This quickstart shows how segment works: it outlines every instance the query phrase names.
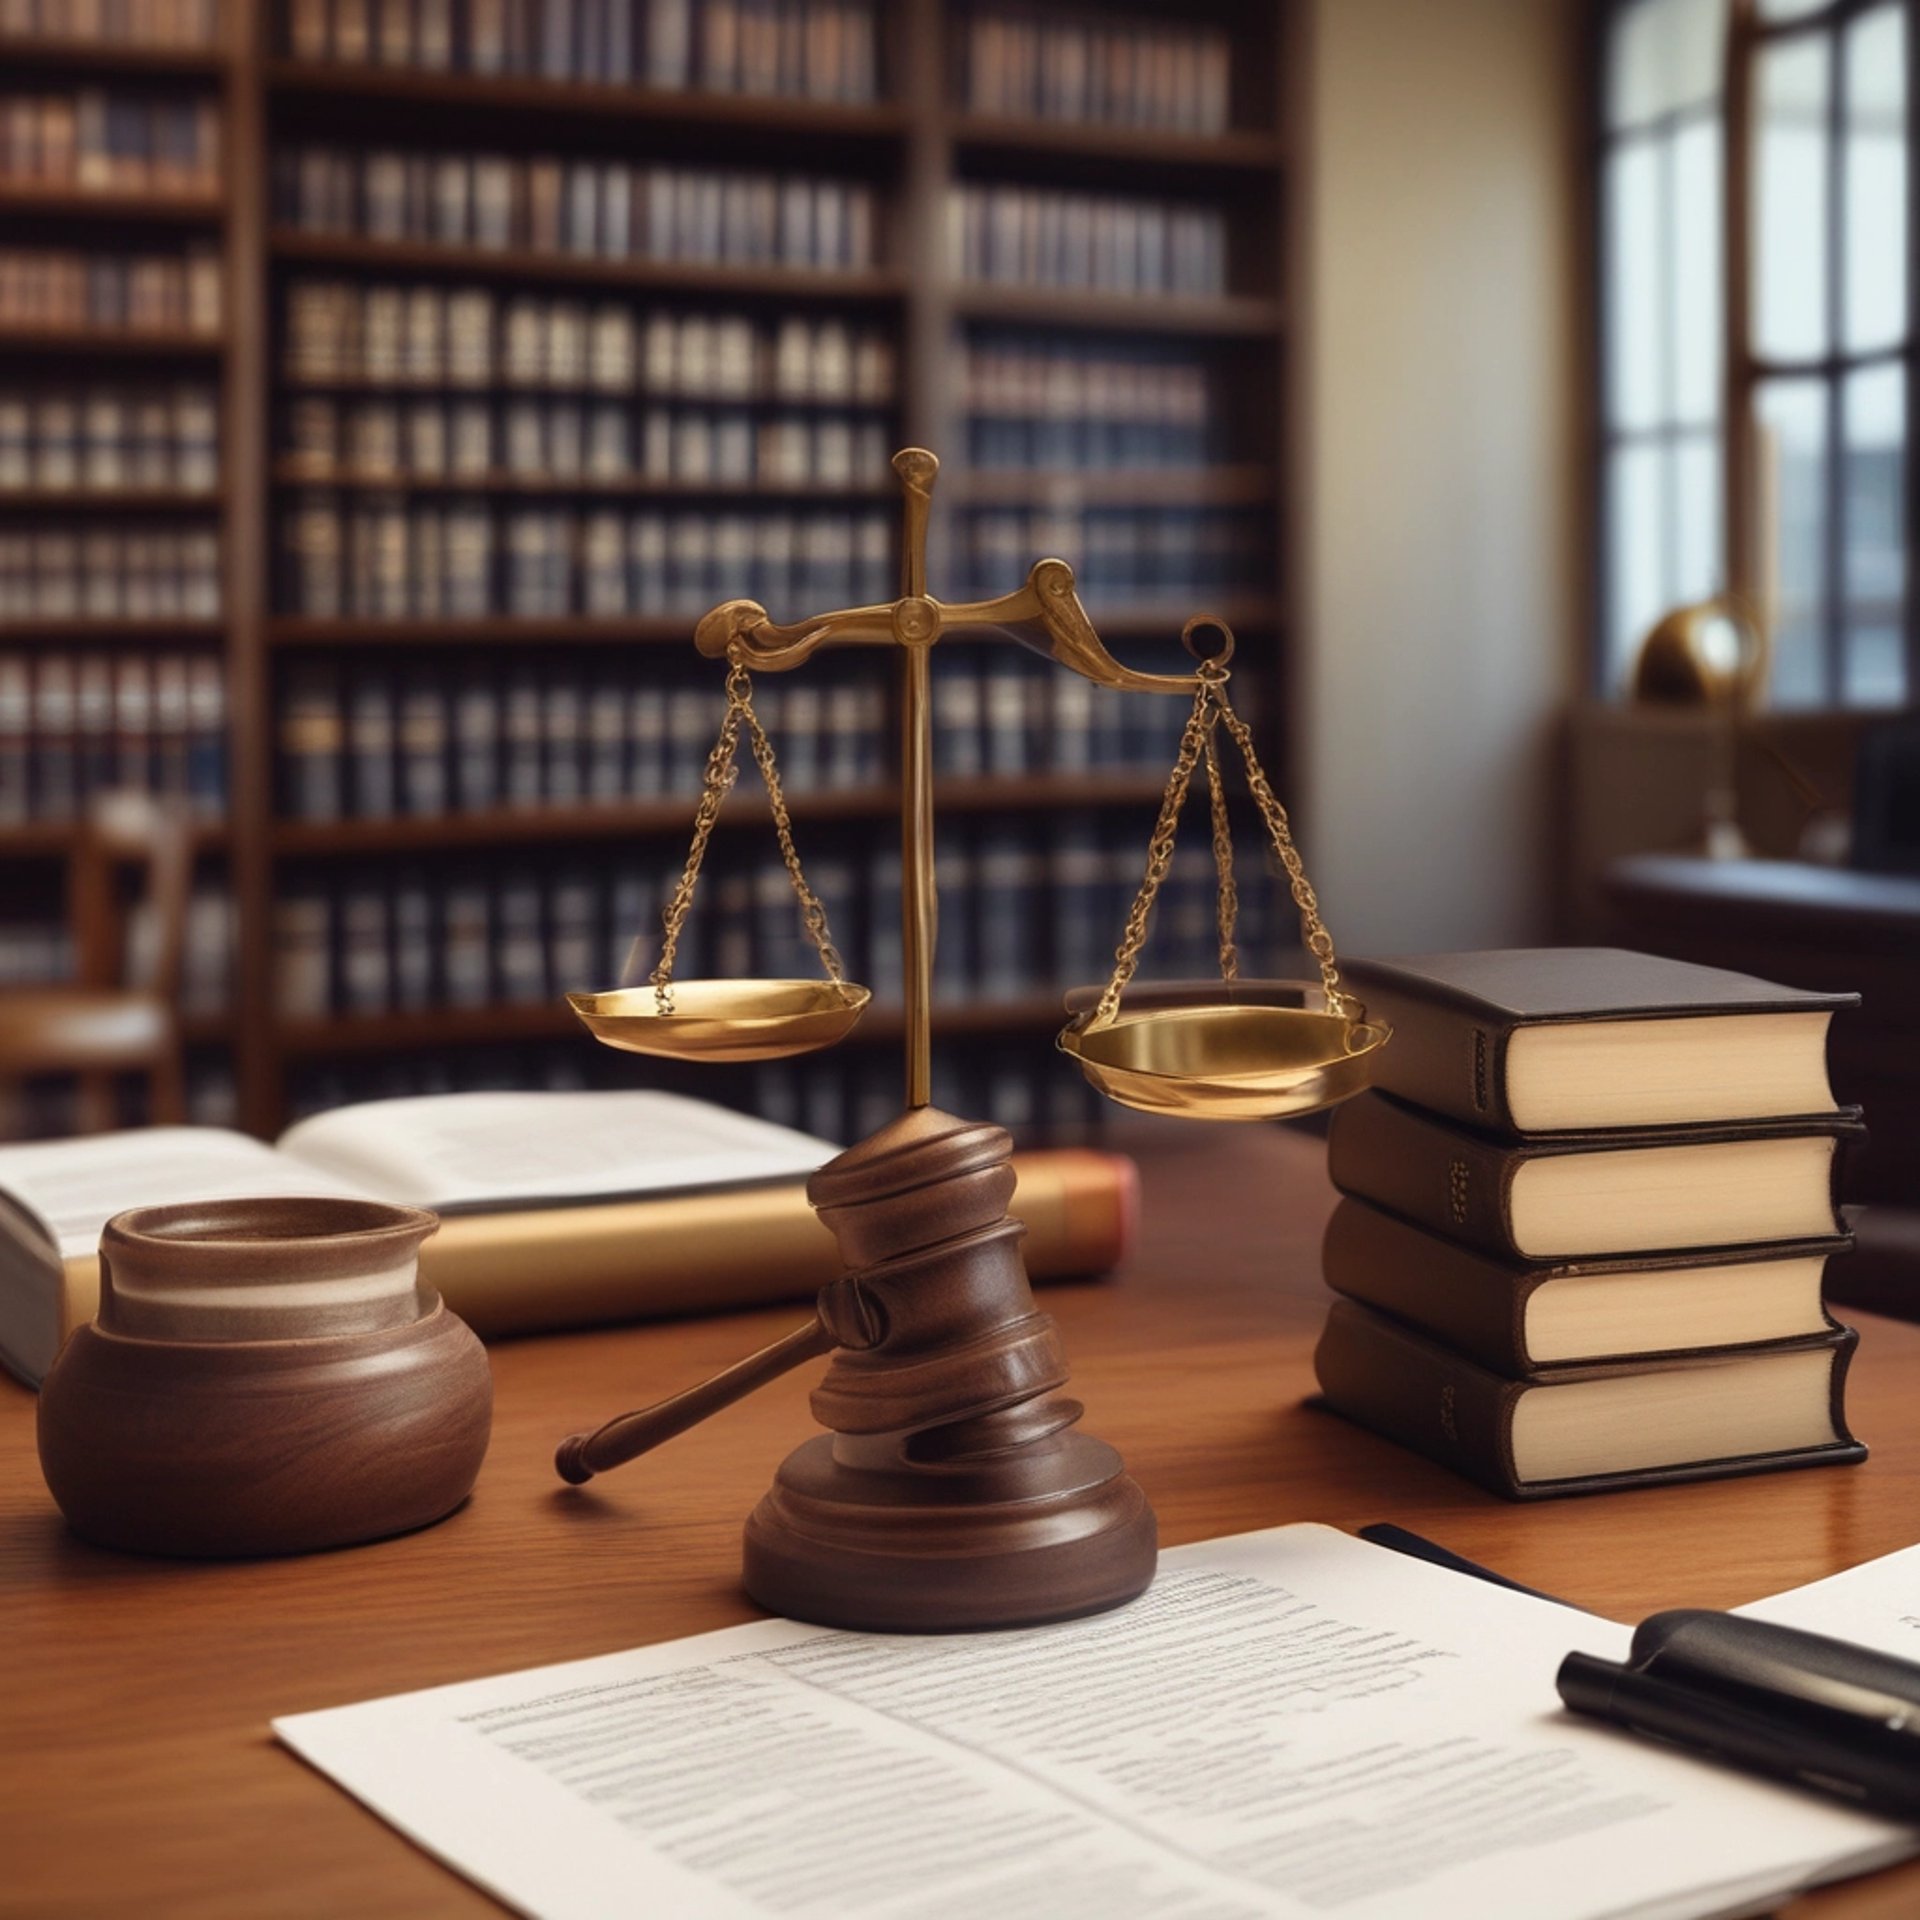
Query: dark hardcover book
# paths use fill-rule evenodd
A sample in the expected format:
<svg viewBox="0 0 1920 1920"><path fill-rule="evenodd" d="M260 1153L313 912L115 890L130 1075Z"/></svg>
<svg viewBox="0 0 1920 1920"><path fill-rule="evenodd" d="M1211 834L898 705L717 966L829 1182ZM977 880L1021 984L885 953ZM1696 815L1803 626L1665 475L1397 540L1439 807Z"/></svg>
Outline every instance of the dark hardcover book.
<svg viewBox="0 0 1920 1920"><path fill-rule="evenodd" d="M1380 1054L1374 1083L1386 1091L1481 1128L1527 1134L1603 1127L1675 1125L1835 1111L1826 1068L1826 1032L1833 1012L1859 1004L1856 994L1807 992L1727 971L1625 950L1570 948L1502 950L1344 963L1343 972L1373 1019L1391 1026L1394 1038Z"/></svg>
<svg viewBox="0 0 1920 1920"><path fill-rule="evenodd" d="M1843 1237L1764 1246L1570 1261L1534 1262L1496 1259L1435 1236L1353 1198L1339 1202L1322 1245L1322 1275L1334 1291L1399 1318L1496 1372L1517 1375L1548 1367L1630 1357L1701 1352L1825 1334L1834 1326L1821 1301L1827 1261L1852 1245Z"/></svg>
<svg viewBox="0 0 1920 1920"><path fill-rule="evenodd" d="M1839 1144L1865 1135L1857 1120L1837 1113L1792 1123L1746 1122L1724 1126L1559 1135L1514 1142L1453 1125L1375 1091L1344 1104L1334 1115L1329 1138L1329 1172L1337 1187L1446 1237L1504 1258L1559 1259L1820 1238L1842 1233L1835 1188Z"/></svg>
<svg viewBox="0 0 1920 1920"><path fill-rule="evenodd" d="M1314 1358L1324 1400L1337 1412L1470 1478L1505 1498L1524 1499L1753 1473L1777 1468L1852 1463L1867 1457L1845 1422L1843 1382L1858 1337L1849 1329L1738 1353L1557 1369L1550 1377L1512 1378L1485 1369L1395 1320L1349 1301L1334 1303Z"/></svg>

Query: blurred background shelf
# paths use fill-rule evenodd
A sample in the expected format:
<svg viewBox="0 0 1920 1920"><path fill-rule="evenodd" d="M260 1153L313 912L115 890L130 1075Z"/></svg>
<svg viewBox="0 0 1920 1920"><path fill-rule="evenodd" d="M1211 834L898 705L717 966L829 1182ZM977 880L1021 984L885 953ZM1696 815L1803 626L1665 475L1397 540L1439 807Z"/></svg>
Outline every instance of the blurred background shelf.
<svg viewBox="0 0 1920 1920"><path fill-rule="evenodd" d="M877 462L904 443L941 453L928 576L950 602L1008 591L1048 552L1071 560L1099 629L1135 666L1178 672L1180 624L1208 607L1242 634L1236 677L1277 783L1286 781L1279 713L1293 572L1286 331L1294 3L1084 7L934 0L845 9L851 79L706 73L697 16L682 85L630 71L470 73L464 45L429 56L407 0L366 13L367 43L340 58L358 11L279 0L221 7L217 43L180 48L0 38L0 59L36 86L217 101L222 120L220 192L168 194L0 182L1 242L150 276L161 270L173 305L0 326L0 407L17 394L31 433L136 437L187 394L217 415L218 490L193 492L89 463L93 487L0 491L0 541L55 539L64 563L156 564L148 540L218 536L219 620L0 620L0 754L17 689L39 743L79 709L81 767L140 768L142 727L177 726L182 675L197 674L195 779L222 783L230 825L198 833L198 964L230 976L230 1009L190 1020L195 1116L271 1133L314 1104L419 1086L630 1083L638 1064L593 1048L562 1004L526 997L527 966L604 985L656 920L696 798L684 776L661 798L586 799L588 745L606 700L665 702L676 770L699 769L720 711L720 669L691 646L696 615L725 597L764 597L777 618L897 591L896 490ZM1097 973L1134 885L1182 703L1115 700L1098 722L1034 653L961 635L935 664L942 740L943 1073L985 1076L955 1094L1023 1125L1085 1120L1080 1088L1045 1048L1068 971ZM806 855L841 890L835 928L891 982L884 911L898 835L891 657L856 648L759 683ZM1005 108L1021 73L981 64L988 15L1027 31L1191 43L1180 86L1072 120ZM898 1014L873 1008L849 1064L716 1077L711 1092L836 1130L888 1100ZM745 762L721 821L702 937L757 968L774 938L763 793ZM537 756L542 800L414 812L376 790L454 752L475 714ZM496 1005L346 1012L403 998L398 960L427 938L441 1000L452 920L479 911ZM53 955L69 824L0 828L0 873ZM959 249L963 198L975 188L1018 190L994 218L1031 270L1026 285L967 279ZM1211 261L1196 292L1143 241L1170 209L1206 228ZM315 754L336 757L343 817L293 818L288 781ZM1158 937L1175 967L1212 964L1211 915L1167 906ZM1055 721L1071 730L1080 770L1047 769ZM426 567L463 571L461 590L414 596ZM413 603L494 608L473 617L392 617ZM587 594L588 564L625 568L620 592ZM553 58L529 0L526 61ZM1096 225L1133 267L1084 252ZM767 263L769 189L786 223ZM651 794L637 773L591 791Z"/></svg>

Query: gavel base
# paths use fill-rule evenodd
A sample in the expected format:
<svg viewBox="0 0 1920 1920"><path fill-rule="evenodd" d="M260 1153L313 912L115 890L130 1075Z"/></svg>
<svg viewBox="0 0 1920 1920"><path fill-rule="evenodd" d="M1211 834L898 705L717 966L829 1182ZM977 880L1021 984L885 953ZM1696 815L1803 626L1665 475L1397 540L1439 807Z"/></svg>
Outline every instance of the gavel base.
<svg viewBox="0 0 1920 1920"><path fill-rule="evenodd" d="M1002 1466L976 1460L963 1467L900 1465L889 1470L836 1459L836 1435L821 1434L790 1455L745 1530L744 1584L758 1603L787 1616L830 1626L873 1631L948 1632L1037 1624L1098 1612L1127 1602L1146 1588L1154 1571L1158 1535L1152 1509L1113 1448L1094 1437L1067 1430L1023 1448Z"/></svg>

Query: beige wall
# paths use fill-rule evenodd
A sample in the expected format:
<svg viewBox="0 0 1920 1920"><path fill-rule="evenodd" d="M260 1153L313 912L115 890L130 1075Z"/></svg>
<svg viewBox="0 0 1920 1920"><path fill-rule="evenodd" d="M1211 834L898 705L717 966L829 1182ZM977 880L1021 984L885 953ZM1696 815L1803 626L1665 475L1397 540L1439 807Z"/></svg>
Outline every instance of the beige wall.
<svg viewBox="0 0 1920 1920"><path fill-rule="evenodd" d="M1300 815L1313 875L1337 941L1361 953L1523 943L1548 934L1557 785L1552 776L1553 724L1579 674L1580 423L1577 12L1570 0L1315 0L1310 13L1303 334L1305 642L1298 655Z"/></svg>

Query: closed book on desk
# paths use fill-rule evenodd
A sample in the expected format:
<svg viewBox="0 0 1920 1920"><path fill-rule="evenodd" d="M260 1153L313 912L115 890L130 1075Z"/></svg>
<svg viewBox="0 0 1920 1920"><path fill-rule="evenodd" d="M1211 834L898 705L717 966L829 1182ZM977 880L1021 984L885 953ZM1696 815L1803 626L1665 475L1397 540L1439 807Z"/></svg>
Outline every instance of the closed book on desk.
<svg viewBox="0 0 1920 1920"><path fill-rule="evenodd" d="M807 1298L843 1270L832 1237L807 1204L804 1178L838 1150L830 1142L679 1096L650 1093L439 1095L345 1107L297 1124L273 1146L222 1129L168 1128L0 1149L0 1365L36 1386L69 1332L92 1316L98 1296L97 1240L105 1219L131 1206L244 1195L341 1194L437 1209L444 1223L421 1251L421 1278L486 1336ZM1027 1225L1026 1262L1034 1278L1102 1273L1124 1258L1137 1216L1135 1168L1123 1156L1080 1150L1015 1156L1014 1214Z"/></svg>
<svg viewBox="0 0 1920 1920"><path fill-rule="evenodd" d="M1794 1466L1852 1463L1866 1455L1845 1424L1843 1380L1858 1337L1850 1329L1735 1353L1555 1368L1513 1379L1479 1366L1395 1320L1346 1299L1333 1303L1314 1360L1326 1403L1343 1415L1474 1480L1503 1497L1522 1499L1742 1474Z"/></svg>
<svg viewBox="0 0 1920 1920"><path fill-rule="evenodd" d="M1342 961L1342 972L1373 1018L1393 1028L1394 1043L1380 1055L1373 1083L1386 1092L1483 1129L1527 1134L1832 1114L1836 1108L1825 1064L1828 1027L1834 1011L1858 1005L1858 994L1808 992L1720 969L1625 950L1568 948L1499 950L1398 959Z"/></svg>
<svg viewBox="0 0 1920 1920"><path fill-rule="evenodd" d="M1566 1135L1515 1142L1451 1125L1375 1091L1345 1103L1334 1115L1329 1135L1329 1170L1336 1187L1447 1237L1500 1257L1545 1260L1823 1238L1844 1232L1834 1191L1840 1141L1865 1135L1857 1120L1839 1114L1788 1124L1768 1122Z"/></svg>
<svg viewBox="0 0 1920 1920"><path fill-rule="evenodd" d="M1688 1253L1555 1261L1501 1260L1441 1238L1349 1197L1335 1209L1322 1246L1322 1272L1334 1291L1402 1319L1498 1373L1523 1374L1537 1367L1631 1356L1693 1352L1822 1335L1834 1327L1821 1302L1828 1259L1852 1245L1844 1237Z"/></svg>

